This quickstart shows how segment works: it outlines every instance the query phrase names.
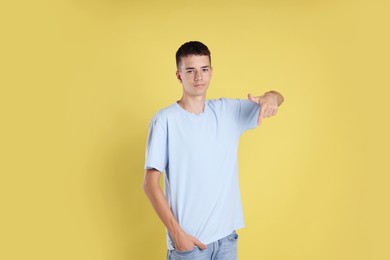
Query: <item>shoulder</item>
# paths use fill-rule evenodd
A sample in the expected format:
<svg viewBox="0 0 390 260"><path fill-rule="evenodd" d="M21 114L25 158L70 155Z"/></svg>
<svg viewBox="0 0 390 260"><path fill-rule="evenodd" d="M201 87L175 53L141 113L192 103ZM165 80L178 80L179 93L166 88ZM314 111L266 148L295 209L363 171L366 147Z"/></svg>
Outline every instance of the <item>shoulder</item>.
<svg viewBox="0 0 390 260"><path fill-rule="evenodd" d="M151 120L151 123L158 123L162 125L166 125L166 124L169 119L169 118L174 117L177 113L177 107L176 109L177 104L175 103L172 104L161 109L155 113Z"/></svg>
<svg viewBox="0 0 390 260"><path fill-rule="evenodd" d="M210 106L219 107L235 107L239 106L242 101L244 101L244 99L234 98L221 97L217 99L212 99L208 100Z"/></svg>
<svg viewBox="0 0 390 260"><path fill-rule="evenodd" d="M216 106L226 104L230 102L231 100L235 100L234 99L223 97L219 97L221 98L212 99L208 99L207 101L209 105L214 105Z"/></svg>

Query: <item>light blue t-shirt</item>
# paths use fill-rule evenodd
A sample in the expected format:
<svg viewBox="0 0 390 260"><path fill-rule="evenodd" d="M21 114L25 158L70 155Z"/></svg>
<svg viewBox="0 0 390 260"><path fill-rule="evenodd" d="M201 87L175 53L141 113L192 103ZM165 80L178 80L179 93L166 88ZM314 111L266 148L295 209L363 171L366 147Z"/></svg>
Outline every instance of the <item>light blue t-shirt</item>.
<svg viewBox="0 0 390 260"><path fill-rule="evenodd" d="M182 108L177 102L157 112L150 122L145 157L145 169L154 168L164 173L164 193L173 213L181 227L188 233L197 238L204 244L208 244L218 240L228 235L234 230L244 227L244 221L239 187L237 154L239 138L245 131L256 127L260 108L259 104L243 99L232 99L223 98L206 100L204 112L197 114L192 113ZM174 249L174 244L167 230L167 245L169 249Z"/></svg>

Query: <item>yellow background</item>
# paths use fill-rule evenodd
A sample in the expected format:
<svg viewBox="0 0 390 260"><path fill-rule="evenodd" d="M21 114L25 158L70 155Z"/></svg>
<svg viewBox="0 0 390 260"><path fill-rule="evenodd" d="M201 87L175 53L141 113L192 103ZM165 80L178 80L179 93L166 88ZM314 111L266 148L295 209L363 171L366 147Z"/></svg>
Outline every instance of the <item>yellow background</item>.
<svg viewBox="0 0 390 260"><path fill-rule="evenodd" d="M247 92L258 96L271 89L281 92L286 100L275 117L266 119L258 129L248 131L242 136L239 149L240 182L246 223L246 228L239 230L239 259L294 260L390 260L389 117L389 4L378 1L281 1L173 1L65 0L61 1L8 1L0 4L1 168L0 259L87 260L164 259L166 254L165 229L150 205L142 189L144 157L148 123L155 113L181 97L181 86L175 78L174 54L180 45L189 40L201 40L211 49L214 74L207 98L246 98Z"/></svg>

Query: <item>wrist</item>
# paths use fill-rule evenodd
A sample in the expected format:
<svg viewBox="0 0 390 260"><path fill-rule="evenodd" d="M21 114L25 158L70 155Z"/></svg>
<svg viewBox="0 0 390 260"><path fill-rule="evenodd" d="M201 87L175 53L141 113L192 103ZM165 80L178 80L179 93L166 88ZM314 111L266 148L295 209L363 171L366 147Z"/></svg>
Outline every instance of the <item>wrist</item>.
<svg viewBox="0 0 390 260"><path fill-rule="evenodd" d="M176 241L178 237L182 236L185 233L183 229L176 223L177 224L172 225L172 226L167 228L169 233L174 241Z"/></svg>

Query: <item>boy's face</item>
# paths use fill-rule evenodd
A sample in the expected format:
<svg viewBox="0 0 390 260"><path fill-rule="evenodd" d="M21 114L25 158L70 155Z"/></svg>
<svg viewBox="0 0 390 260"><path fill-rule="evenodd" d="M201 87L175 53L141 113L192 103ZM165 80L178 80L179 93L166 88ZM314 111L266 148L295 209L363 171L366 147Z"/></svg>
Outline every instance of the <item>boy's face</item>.
<svg viewBox="0 0 390 260"><path fill-rule="evenodd" d="M212 69L210 63L209 57L205 55L189 55L191 56L182 57L176 75L178 79L183 85L183 94L190 96L205 96L212 76Z"/></svg>

